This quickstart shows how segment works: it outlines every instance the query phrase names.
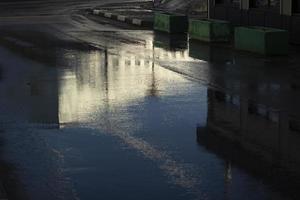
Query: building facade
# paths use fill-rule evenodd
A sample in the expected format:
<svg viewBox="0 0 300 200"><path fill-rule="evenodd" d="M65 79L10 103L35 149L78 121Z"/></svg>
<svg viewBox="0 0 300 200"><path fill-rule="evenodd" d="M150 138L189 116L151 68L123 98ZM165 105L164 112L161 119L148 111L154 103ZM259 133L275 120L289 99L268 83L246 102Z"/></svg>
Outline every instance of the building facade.
<svg viewBox="0 0 300 200"><path fill-rule="evenodd" d="M290 42L296 44L300 44L300 0L209 0L209 14L210 18L214 19L218 19L230 21L233 25L254 26L263 26L288 30L290 34Z"/></svg>

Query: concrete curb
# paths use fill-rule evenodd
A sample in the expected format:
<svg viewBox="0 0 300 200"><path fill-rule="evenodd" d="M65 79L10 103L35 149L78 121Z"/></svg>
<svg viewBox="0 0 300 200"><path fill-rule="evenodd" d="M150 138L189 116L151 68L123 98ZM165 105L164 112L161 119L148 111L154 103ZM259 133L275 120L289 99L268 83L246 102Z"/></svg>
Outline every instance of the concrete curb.
<svg viewBox="0 0 300 200"><path fill-rule="evenodd" d="M149 21L136 18L132 18L122 15L112 13L105 10L93 9L91 12L91 14L107 18L130 24L137 26L153 28L153 21Z"/></svg>

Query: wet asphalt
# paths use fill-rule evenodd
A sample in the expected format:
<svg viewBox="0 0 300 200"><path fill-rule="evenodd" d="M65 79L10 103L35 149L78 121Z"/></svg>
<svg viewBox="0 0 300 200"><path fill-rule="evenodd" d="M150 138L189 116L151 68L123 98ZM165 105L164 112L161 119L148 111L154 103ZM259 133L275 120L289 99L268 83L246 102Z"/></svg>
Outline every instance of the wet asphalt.
<svg viewBox="0 0 300 200"><path fill-rule="evenodd" d="M236 200L299 199L299 156L300 130L299 101L300 77L298 47L291 47L289 57L266 57L232 50L229 45L210 45L188 40L186 35L171 36L122 24L105 19L96 19L88 15L84 10L109 2L105 1L49 1L0 2L0 150L1 160L0 175L10 199L50 200L71 199L93 200L104 199L163 199Z"/></svg>

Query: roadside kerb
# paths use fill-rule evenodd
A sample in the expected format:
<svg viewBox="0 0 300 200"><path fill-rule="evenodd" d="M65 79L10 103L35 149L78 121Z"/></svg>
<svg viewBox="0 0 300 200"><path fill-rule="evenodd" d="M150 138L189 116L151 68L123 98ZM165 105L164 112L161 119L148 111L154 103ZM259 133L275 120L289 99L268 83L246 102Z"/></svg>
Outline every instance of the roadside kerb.
<svg viewBox="0 0 300 200"><path fill-rule="evenodd" d="M113 19L118 21L123 22L134 25L144 27L153 27L153 22L151 21L135 18L128 17L124 15L115 14L106 10L93 9L91 13L94 15L95 15L107 18Z"/></svg>

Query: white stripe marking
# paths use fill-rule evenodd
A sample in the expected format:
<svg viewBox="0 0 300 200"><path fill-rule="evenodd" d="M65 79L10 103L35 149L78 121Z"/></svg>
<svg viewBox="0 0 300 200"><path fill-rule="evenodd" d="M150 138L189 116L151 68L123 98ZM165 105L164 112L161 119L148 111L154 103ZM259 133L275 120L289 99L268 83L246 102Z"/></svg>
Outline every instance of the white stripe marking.
<svg viewBox="0 0 300 200"><path fill-rule="evenodd" d="M112 13L105 13L104 16L108 18L111 18L112 17Z"/></svg>
<svg viewBox="0 0 300 200"><path fill-rule="evenodd" d="M117 18L117 20L125 22L124 21L126 20L126 16L120 15L118 15Z"/></svg>
<svg viewBox="0 0 300 200"><path fill-rule="evenodd" d="M100 14L100 10L93 10L93 14L95 15L99 15Z"/></svg>

